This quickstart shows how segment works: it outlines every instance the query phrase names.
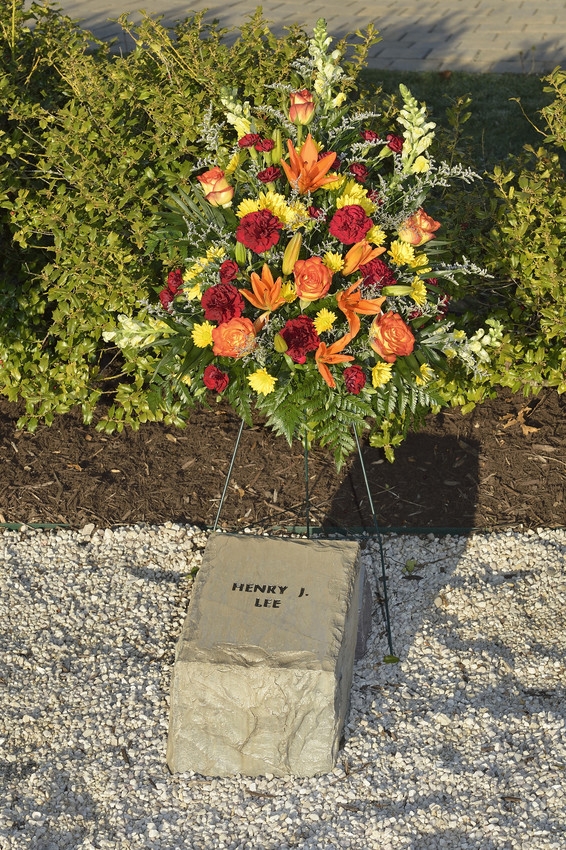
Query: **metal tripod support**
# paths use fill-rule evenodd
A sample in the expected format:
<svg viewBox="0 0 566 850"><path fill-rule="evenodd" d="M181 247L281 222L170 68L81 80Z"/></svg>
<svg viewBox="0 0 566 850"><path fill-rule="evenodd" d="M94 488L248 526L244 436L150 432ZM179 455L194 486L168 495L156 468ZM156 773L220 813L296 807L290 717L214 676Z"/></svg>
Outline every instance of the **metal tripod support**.
<svg viewBox="0 0 566 850"><path fill-rule="evenodd" d="M397 660L393 651L385 562L382 539L371 493L367 473L357 432L354 426L353 430L359 458L373 523L373 529L378 541L381 566L381 580L383 587L383 597L386 631L390 655L385 660ZM306 538L311 539L309 476L309 459L308 436L305 428L303 444L304 451L305 503ZM215 532L217 529L232 473L244 426L244 420L242 420L239 429L225 481L212 531Z"/></svg>

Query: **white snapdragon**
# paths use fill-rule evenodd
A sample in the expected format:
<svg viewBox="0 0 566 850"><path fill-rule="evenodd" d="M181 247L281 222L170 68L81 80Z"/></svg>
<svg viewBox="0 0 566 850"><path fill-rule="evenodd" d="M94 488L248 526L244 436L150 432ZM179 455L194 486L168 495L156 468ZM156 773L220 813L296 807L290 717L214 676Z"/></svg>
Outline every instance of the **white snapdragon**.
<svg viewBox="0 0 566 850"><path fill-rule="evenodd" d="M220 94L220 100L226 111L226 120L233 125L239 138L241 138L251 132L251 110L250 103L246 100L243 104L237 100L237 88L222 87Z"/></svg>
<svg viewBox="0 0 566 850"><path fill-rule="evenodd" d="M426 120L426 106L419 106L417 101L405 85L400 84L400 90L404 105L399 114L397 121L405 128L403 132L404 142L402 152L403 169L405 173L419 173L427 170L426 165L427 159L422 155L430 146L434 138L435 123Z"/></svg>
<svg viewBox="0 0 566 850"><path fill-rule="evenodd" d="M104 331L102 335L105 342L113 342L121 348L141 348L152 344L162 337L167 336L167 332L173 333L171 329L165 322L149 317L144 321L139 320L120 314L118 318L118 327L113 331Z"/></svg>

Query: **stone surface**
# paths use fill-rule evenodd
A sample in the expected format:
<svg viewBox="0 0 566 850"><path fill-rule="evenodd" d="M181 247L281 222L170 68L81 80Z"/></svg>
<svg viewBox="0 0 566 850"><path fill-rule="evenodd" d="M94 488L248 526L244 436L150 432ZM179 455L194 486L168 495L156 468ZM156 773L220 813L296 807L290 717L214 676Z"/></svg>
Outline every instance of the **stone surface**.
<svg viewBox="0 0 566 850"><path fill-rule="evenodd" d="M361 595L360 588L359 544L350 542L301 540L217 534L209 539L178 645L171 685L171 701L167 762L172 772L194 771L211 777L235 774L311 776L330 771L334 766L349 700Z"/></svg>

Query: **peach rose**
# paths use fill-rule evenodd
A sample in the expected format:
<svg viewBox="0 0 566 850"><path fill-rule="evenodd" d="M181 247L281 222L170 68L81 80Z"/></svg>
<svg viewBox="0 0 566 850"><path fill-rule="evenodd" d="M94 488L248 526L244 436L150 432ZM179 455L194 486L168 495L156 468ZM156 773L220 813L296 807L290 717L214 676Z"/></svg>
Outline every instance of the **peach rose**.
<svg viewBox="0 0 566 850"><path fill-rule="evenodd" d="M296 293L300 300L308 302L312 302L324 297L327 293L330 287L332 279L332 272L328 267L324 265L320 257L311 257L306 260L299 260L294 264L293 271L295 279L295 285Z"/></svg>
<svg viewBox="0 0 566 850"><path fill-rule="evenodd" d="M399 229L399 236L401 240L414 246L418 247L435 238L434 233L441 225L430 216L421 208L406 220Z"/></svg>
<svg viewBox="0 0 566 850"><path fill-rule="evenodd" d="M252 322L246 318L233 318L226 322L222 323L212 330L213 349L213 353L218 356L230 357L235 359L239 359L249 353L254 349L256 344L254 327Z"/></svg>
<svg viewBox="0 0 566 850"><path fill-rule="evenodd" d="M369 334L369 339L372 349L384 360L389 363L395 362L397 356L405 356L411 354L414 348L415 340L413 333L398 313L390 311L376 317L372 323Z"/></svg>
<svg viewBox="0 0 566 850"><path fill-rule="evenodd" d="M197 177L197 179L201 184L206 199L211 205L225 207L229 206L232 200L234 193L234 189L227 182L224 171L218 167L212 169Z"/></svg>
<svg viewBox="0 0 566 850"><path fill-rule="evenodd" d="M312 94L306 89L290 93L290 104L289 117L290 121L296 124L308 125L312 118L315 110L315 106Z"/></svg>

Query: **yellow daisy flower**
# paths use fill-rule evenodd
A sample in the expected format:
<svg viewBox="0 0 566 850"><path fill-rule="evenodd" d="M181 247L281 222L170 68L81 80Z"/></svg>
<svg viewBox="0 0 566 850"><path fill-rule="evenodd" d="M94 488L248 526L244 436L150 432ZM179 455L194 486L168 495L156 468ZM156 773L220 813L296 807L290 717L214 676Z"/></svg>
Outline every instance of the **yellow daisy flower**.
<svg viewBox="0 0 566 850"><path fill-rule="evenodd" d="M405 265L403 264L411 265L415 258L413 246L400 240L396 240L391 243L388 253L391 257L394 264L398 266Z"/></svg>
<svg viewBox="0 0 566 850"><path fill-rule="evenodd" d="M214 327L210 322L206 321L205 322L194 326L191 334L194 345L199 348L205 348L212 344L213 341L212 336L212 332Z"/></svg>
<svg viewBox="0 0 566 850"><path fill-rule="evenodd" d="M426 303L427 299L427 290L425 285L420 278L416 277L413 281L409 295L418 306L422 306Z"/></svg>
<svg viewBox="0 0 566 850"><path fill-rule="evenodd" d="M338 316L333 312L325 308L323 308L317 312L314 322L314 326L318 334L328 330L333 326Z"/></svg>
<svg viewBox="0 0 566 850"><path fill-rule="evenodd" d="M257 370L249 376L248 375L247 380L253 390L259 394L266 395L270 393L274 390L277 379L269 374L264 368Z"/></svg>
<svg viewBox="0 0 566 850"><path fill-rule="evenodd" d="M337 253L333 252L327 252L323 258L323 264L333 272L337 272L341 271L344 266L344 261L341 255Z"/></svg>
<svg viewBox="0 0 566 850"><path fill-rule="evenodd" d="M384 362L379 362L372 368L372 385L375 389L386 385L391 380L392 374L392 364Z"/></svg>

